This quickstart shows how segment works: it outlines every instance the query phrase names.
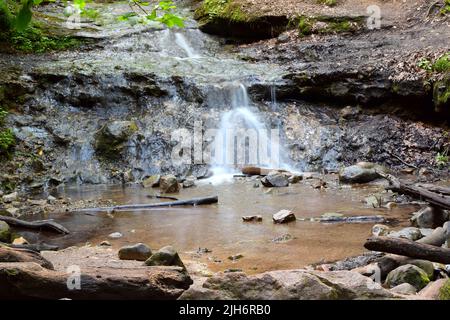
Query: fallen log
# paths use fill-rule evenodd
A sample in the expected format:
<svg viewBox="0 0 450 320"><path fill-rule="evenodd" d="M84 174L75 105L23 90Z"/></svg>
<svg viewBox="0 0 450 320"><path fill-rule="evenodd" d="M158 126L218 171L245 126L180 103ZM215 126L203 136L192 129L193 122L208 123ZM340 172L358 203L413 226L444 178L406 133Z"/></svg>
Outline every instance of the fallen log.
<svg viewBox="0 0 450 320"><path fill-rule="evenodd" d="M48 251L56 251L60 248L59 247L55 245L50 245L45 243L31 244L21 244L21 245L5 243L4 242L0 242L0 246L5 246L10 248L19 249L23 249L30 250L35 252Z"/></svg>
<svg viewBox="0 0 450 320"><path fill-rule="evenodd" d="M88 208L74 210L74 212L81 212L104 211L112 212L117 211L142 210L157 208L162 207L185 206L189 205L194 206L208 204L213 204L218 202L218 196L210 196L212 197L196 198L185 200L181 200L164 202L148 204L121 205L110 207Z"/></svg>
<svg viewBox="0 0 450 320"><path fill-rule="evenodd" d="M446 196L450 196L450 188L446 187L439 186L431 184L420 183L416 183L415 186L423 188L428 190L429 191L441 194Z"/></svg>
<svg viewBox="0 0 450 320"><path fill-rule="evenodd" d="M74 269L74 273L67 273L63 271L54 271L46 269L33 262L24 262L20 263L0 263L0 299L60 299L64 298L88 300L117 300L130 300L157 299L162 300L177 299L192 283L192 279L179 267L148 267L126 268L122 269L106 267L102 268L80 268L79 273Z"/></svg>
<svg viewBox="0 0 450 320"><path fill-rule="evenodd" d="M418 259L422 259L445 264L450 264L450 249L442 248L405 239L385 237L370 237L363 246L369 250L390 253L409 257Z"/></svg>
<svg viewBox="0 0 450 320"><path fill-rule="evenodd" d="M63 234L68 234L71 232L61 225L52 220L47 220L33 221L31 222L18 219L11 217L4 216L0 216L0 221L3 221L7 223L11 226L28 229L33 229L46 230L55 232Z"/></svg>
<svg viewBox="0 0 450 320"><path fill-rule="evenodd" d="M38 264L42 267L47 269L54 270L52 263L43 257L37 252L25 249L15 249L7 247L0 247L0 262L34 262Z"/></svg>
<svg viewBox="0 0 450 320"><path fill-rule="evenodd" d="M413 197L421 199L435 206L446 210L450 209L450 197L447 197L440 193L434 192L419 186L408 183L398 179L394 176L377 171L381 176L389 181L390 185L388 188L396 192L409 195Z"/></svg>

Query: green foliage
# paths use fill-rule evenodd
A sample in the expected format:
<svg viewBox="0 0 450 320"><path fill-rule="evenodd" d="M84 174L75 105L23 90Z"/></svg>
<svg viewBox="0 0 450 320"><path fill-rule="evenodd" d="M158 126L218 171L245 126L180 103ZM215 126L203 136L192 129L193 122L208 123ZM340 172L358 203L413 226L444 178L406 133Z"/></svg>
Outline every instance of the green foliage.
<svg viewBox="0 0 450 320"><path fill-rule="evenodd" d="M41 30L35 27L29 27L23 31L13 31L10 36L9 41L16 50L21 51L27 53L41 53L49 51L57 51L66 49L74 47L80 44L80 41L72 37L66 36L58 37L45 35Z"/></svg>
<svg viewBox="0 0 450 320"><path fill-rule="evenodd" d="M313 24L310 19L304 16L301 16L298 21L297 27L300 36L305 36L311 34Z"/></svg>
<svg viewBox="0 0 450 320"><path fill-rule="evenodd" d="M429 72L443 73L448 72L450 71L450 53L445 53L440 57L433 62L426 58L422 58L418 61L417 66L420 68Z"/></svg>
<svg viewBox="0 0 450 320"><path fill-rule="evenodd" d="M150 4L148 2L144 2L140 0L130 0L129 4L134 11L121 15L118 19L121 21L128 21L133 24L138 23L146 23L149 21L156 21L166 25L170 28L177 26L178 27L184 27L184 18L177 15L173 12L176 7L172 1L162 1L155 5L150 13L144 8Z"/></svg>
<svg viewBox="0 0 450 320"><path fill-rule="evenodd" d="M444 15L449 14L450 12L450 0L445 0L444 4L441 10L440 11L441 14Z"/></svg>
<svg viewBox="0 0 450 320"><path fill-rule="evenodd" d="M442 287L440 288L439 293L439 300L450 300L450 280L448 279L447 279Z"/></svg>
<svg viewBox="0 0 450 320"><path fill-rule="evenodd" d="M250 15L244 13L239 5L235 3L231 0L205 0L200 8L196 10L196 14L197 18L205 16L209 19L214 19L218 18L225 19L235 22L249 22L255 18Z"/></svg>
<svg viewBox="0 0 450 320"><path fill-rule="evenodd" d="M8 154L8 153L12 146L14 146L15 142L15 138L13 133L11 129L7 128L4 128L5 123L5 119L8 114L8 112L2 108L0 106L0 155L3 154Z"/></svg>
<svg viewBox="0 0 450 320"><path fill-rule="evenodd" d="M436 60L432 67L432 69L436 72L442 73L445 72L449 72L450 70L450 53L447 53L445 54Z"/></svg>

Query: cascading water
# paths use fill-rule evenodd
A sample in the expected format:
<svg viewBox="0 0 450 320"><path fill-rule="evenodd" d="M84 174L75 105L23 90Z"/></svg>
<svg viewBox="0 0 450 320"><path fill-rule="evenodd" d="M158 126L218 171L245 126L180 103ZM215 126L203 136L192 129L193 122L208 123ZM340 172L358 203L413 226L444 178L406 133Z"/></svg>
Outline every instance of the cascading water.
<svg viewBox="0 0 450 320"><path fill-rule="evenodd" d="M199 55L195 53L194 49L190 46L186 38L182 34L177 32L176 34L175 32L175 40L176 44L184 50L189 58L197 58L201 57Z"/></svg>
<svg viewBox="0 0 450 320"><path fill-rule="evenodd" d="M220 121L220 127L217 131L214 142L214 154L212 158L212 168L213 176L209 182L215 184L231 181L234 174L243 166L252 166L276 168L280 167L280 159L279 155L280 149L278 131L274 131L268 130L255 113L251 109L250 100L245 86L241 83L234 83L223 89L229 91L231 98L231 109L223 114Z"/></svg>

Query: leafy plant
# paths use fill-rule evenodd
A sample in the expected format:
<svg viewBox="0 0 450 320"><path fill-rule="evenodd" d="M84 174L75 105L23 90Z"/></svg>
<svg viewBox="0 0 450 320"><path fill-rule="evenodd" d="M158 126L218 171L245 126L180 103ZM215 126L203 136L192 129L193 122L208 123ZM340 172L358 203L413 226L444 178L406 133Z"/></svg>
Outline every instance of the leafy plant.
<svg viewBox="0 0 450 320"><path fill-rule="evenodd" d="M450 71L450 53L446 53L448 54L445 54L436 60L432 67L432 69L436 72L440 72L438 73Z"/></svg>
<svg viewBox="0 0 450 320"><path fill-rule="evenodd" d="M447 156L447 151L449 150L446 150L442 153L438 152L435 159L436 163L439 167L443 167L447 165L449 161L450 160L448 154Z"/></svg>
<svg viewBox="0 0 450 320"><path fill-rule="evenodd" d="M417 66L420 68L427 71L431 71L432 69L432 65L431 61L425 58L422 58L418 61Z"/></svg>
<svg viewBox="0 0 450 320"><path fill-rule="evenodd" d="M7 154L9 150L15 143L15 137L11 129L7 128L6 129L2 129L0 128L0 154ZM2 127L3 127L5 123L5 119L8 114L8 112L2 108L0 106L0 127Z"/></svg>
<svg viewBox="0 0 450 320"><path fill-rule="evenodd" d="M145 7L149 5L149 2L144 2L140 0L130 0L129 5L134 10L118 17L120 21L129 21L132 23L145 23L149 21L156 21L166 25L170 28L177 26L178 27L184 27L184 19L173 12L176 7L172 1L162 1L155 5L149 13Z"/></svg>
<svg viewBox="0 0 450 320"><path fill-rule="evenodd" d="M441 10L440 11L441 14L444 15L449 14L450 12L450 0L445 0L444 4Z"/></svg>

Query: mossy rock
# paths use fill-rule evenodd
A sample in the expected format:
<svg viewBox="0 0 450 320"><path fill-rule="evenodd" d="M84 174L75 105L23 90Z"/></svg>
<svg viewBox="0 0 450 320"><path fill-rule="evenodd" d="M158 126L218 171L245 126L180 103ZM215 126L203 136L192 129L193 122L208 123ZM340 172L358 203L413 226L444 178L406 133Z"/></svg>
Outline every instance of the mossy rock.
<svg viewBox="0 0 450 320"><path fill-rule="evenodd" d="M150 266L178 266L184 268L182 269L186 269L176 250L171 246L167 246L162 248L152 255L149 259L145 261L145 265Z"/></svg>
<svg viewBox="0 0 450 320"><path fill-rule="evenodd" d="M6 222L2 221L0 221L0 242L10 243L11 241L11 230L9 226Z"/></svg>
<svg viewBox="0 0 450 320"><path fill-rule="evenodd" d="M439 300L450 300L450 279L447 279L443 286L440 288L439 295Z"/></svg>
<svg viewBox="0 0 450 320"><path fill-rule="evenodd" d="M395 269L391 271L388 275L386 279L386 284L391 288L399 285L403 283L408 283L415 287L418 291L422 289L430 282L430 280L426 272L420 268L414 265L410 264L406 264Z"/></svg>
<svg viewBox="0 0 450 320"><path fill-rule="evenodd" d="M135 121L112 121L103 127L96 136L95 147L97 154L102 157L109 159L117 159L121 157L126 148L126 144L133 134L138 131L138 127Z"/></svg>
<svg viewBox="0 0 450 320"><path fill-rule="evenodd" d="M194 17L199 23L199 28L204 32L223 36L256 39L262 39L275 37L286 30L289 23L288 17L281 15L270 15L255 13L249 13L245 11L239 1L233 0L206 0L196 9Z"/></svg>

